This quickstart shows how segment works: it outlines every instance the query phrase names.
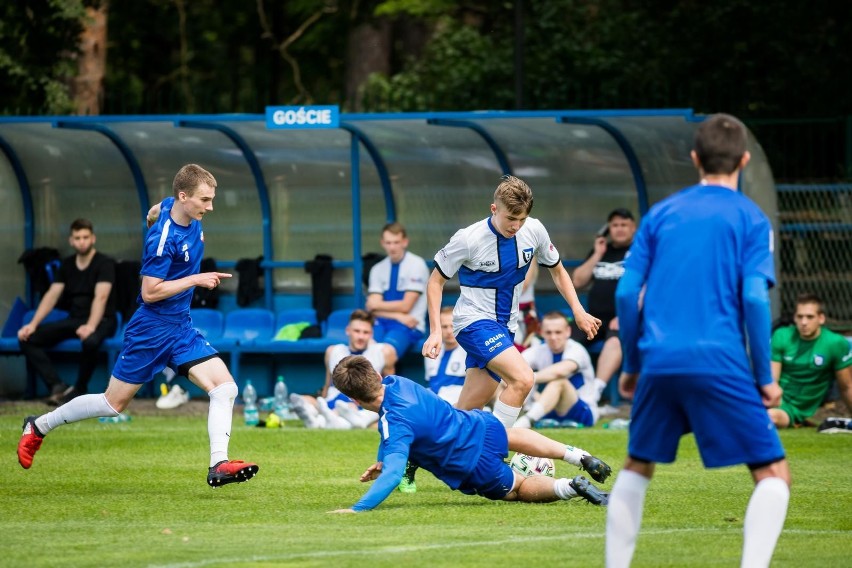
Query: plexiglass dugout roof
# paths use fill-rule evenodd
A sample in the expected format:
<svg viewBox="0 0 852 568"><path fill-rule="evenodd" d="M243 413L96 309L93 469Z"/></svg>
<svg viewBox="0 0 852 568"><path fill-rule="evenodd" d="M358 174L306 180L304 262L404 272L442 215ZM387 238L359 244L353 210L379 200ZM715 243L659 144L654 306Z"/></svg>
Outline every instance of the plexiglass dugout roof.
<svg viewBox="0 0 852 568"><path fill-rule="evenodd" d="M15 297L28 298L26 277L17 259L25 249L48 246L70 255L67 238L70 221L82 216L94 221L98 249L120 260L139 260L148 208L170 194L172 179L180 166L194 161L212 172L218 181L214 213L205 218L206 255L214 257L222 268L232 267L238 259L263 257L267 284L264 302L271 306L274 294L308 290L310 282L302 264L317 254L330 254L336 262L335 285L362 297L361 266L353 260L368 252L381 252L378 233L387 221L400 220L408 229L411 251L430 260L458 229L487 216L493 192L505 172L520 177L532 186L536 201L532 214L544 222L568 267L579 264L588 254L594 236L612 209L625 206L640 218L651 204L698 180L689 156L695 127L703 118L686 109L630 111L489 112L341 115L339 129L268 130L263 115L44 117L0 118L0 227L4 246L0 250L0 321L4 321ZM752 159L741 180L741 190L755 200L774 222L777 216L776 195L769 166L757 140L750 138ZM546 292L550 279L542 279L540 288Z"/></svg>

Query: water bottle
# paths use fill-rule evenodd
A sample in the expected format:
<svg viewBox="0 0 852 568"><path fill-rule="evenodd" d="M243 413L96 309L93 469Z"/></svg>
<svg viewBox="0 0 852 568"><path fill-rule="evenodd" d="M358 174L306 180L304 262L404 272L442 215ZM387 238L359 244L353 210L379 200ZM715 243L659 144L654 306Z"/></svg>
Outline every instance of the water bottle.
<svg viewBox="0 0 852 568"><path fill-rule="evenodd" d="M101 423L122 423L131 421L130 415L122 413L115 416L105 417L99 417L98 420Z"/></svg>
<svg viewBox="0 0 852 568"><path fill-rule="evenodd" d="M250 380L247 380L242 394L244 405L244 418L246 426L257 426L259 422L259 412L257 406L257 394Z"/></svg>
<svg viewBox="0 0 852 568"><path fill-rule="evenodd" d="M286 418L289 413L289 408L288 389L282 375L279 375L273 391L274 397L274 412L282 419Z"/></svg>
<svg viewBox="0 0 852 568"><path fill-rule="evenodd" d="M608 423L603 425L603 429L616 430L624 430L629 429L630 419L617 418L612 420Z"/></svg>

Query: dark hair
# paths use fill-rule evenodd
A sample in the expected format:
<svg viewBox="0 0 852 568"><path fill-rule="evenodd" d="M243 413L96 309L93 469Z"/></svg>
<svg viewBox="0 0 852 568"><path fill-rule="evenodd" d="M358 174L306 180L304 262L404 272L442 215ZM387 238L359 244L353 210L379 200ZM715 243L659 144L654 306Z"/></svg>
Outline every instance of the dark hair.
<svg viewBox="0 0 852 568"><path fill-rule="evenodd" d="M611 221L615 217L623 218L624 219L635 220L633 215L631 211L625 208L617 208L610 212L607 218L607 222Z"/></svg>
<svg viewBox="0 0 852 568"><path fill-rule="evenodd" d="M813 304L817 305L817 312L820 314L824 314L824 308L822 299L814 293L810 292L803 292L798 295L796 299L796 306L807 304Z"/></svg>
<svg viewBox="0 0 852 568"><path fill-rule="evenodd" d="M205 183L212 188L217 188L217 183L212 174L196 164L187 164L180 169L173 180L173 194L175 198L178 198L180 192L186 193L188 196L192 196L201 183Z"/></svg>
<svg viewBox="0 0 852 568"><path fill-rule="evenodd" d="M370 313L365 310L361 309L354 309L350 316L349 322L356 321L364 321L368 323L372 326L374 325L374 316Z"/></svg>
<svg viewBox="0 0 852 568"><path fill-rule="evenodd" d="M747 131L743 123L733 116L721 113L712 115L699 125L694 137L694 148L702 170L706 174L731 174L736 171L746 151L747 139Z"/></svg>
<svg viewBox="0 0 852 568"><path fill-rule="evenodd" d="M342 359L335 367L332 373L332 382L339 391L349 397L361 401L370 402L378 396L381 388L381 378L368 359L360 355L351 355Z"/></svg>
<svg viewBox="0 0 852 568"><path fill-rule="evenodd" d="M84 230L88 230L93 233L94 233L93 225L91 221L87 219L83 218L78 218L73 221L70 226L70 233L77 231Z"/></svg>

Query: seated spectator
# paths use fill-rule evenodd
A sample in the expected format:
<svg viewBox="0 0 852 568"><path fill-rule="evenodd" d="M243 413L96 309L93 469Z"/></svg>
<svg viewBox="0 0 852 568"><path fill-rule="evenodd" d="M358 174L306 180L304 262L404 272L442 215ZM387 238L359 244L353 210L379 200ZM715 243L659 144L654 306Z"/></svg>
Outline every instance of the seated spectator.
<svg viewBox="0 0 852 568"><path fill-rule="evenodd" d="M114 334L116 329L115 306L112 291L115 280L115 261L95 249L96 238L91 221L79 218L71 223L69 243L76 253L63 260L57 272L55 280L42 298L31 321L19 329L17 334L21 351L37 373L46 383L51 393L47 402L55 406L62 404L79 395L88 393L88 385L96 367L99 347L104 340ZM73 386L66 385L60 378L46 350L64 340L78 338L82 347L76 382ZM41 323L55 307L68 312L68 318L48 323Z"/></svg>
<svg viewBox="0 0 852 568"><path fill-rule="evenodd" d="M409 240L403 225L396 222L384 225L381 235L381 245L387 254L386 258L374 265L370 271L366 309L372 313L384 330L383 342L387 345L387 359L399 360L414 344L419 349L425 335L426 303L425 291L429 275L429 269L424 259L408 251Z"/></svg>
<svg viewBox="0 0 852 568"><path fill-rule="evenodd" d="M291 407L308 429L341 429L366 428L376 422L378 415L374 412L363 410L348 397L342 394L331 382L331 376L335 366L344 358L350 355L363 355L383 377L394 365L396 360L385 357L388 352L386 344L373 341L374 321L373 316L361 309L352 311L346 330L349 344L337 344L328 347L325 353L326 378L320 396L315 398L308 395L290 394Z"/></svg>
<svg viewBox="0 0 852 568"><path fill-rule="evenodd" d="M453 333L453 306L444 306L440 312L441 326L443 343L437 359L424 358L425 372L425 379L429 384L429 388L441 398L453 405L456 404L464 382L466 373L466 366L465 362L467 354L457 341Z"/></svg>
<svg viewBox="0 0 852 568"><path fill-rule="evenodd" d="M595 240L593 249L583 264L575 269L572 276L574 284L578 290L589 287L588 300L588 310L602 320L601 330L605 330L604 343L597 361L595 376L595 405L610 381L621 367L622 357L615 306L615 291L619 280L624 273L623 262L632 243L637 227L632 213L623 207L612 211L607 218L607 224L599 233ZM573 339L588 348L597 338L590 341L582 331L575 328L572 335Z"/></svg>
<svg viewBox="0 0 852 568"><path fill-rule="evenodd" d="M768 411L773 422L780 428L803 425L818 411L834 381L837 380L840 393L848 409L852 412L852 350L846 338L824 327L825 315L821 299L813 294L801 294L797 299L793 325L778 328L773 334L771 345L771 366L773 378L778 381L783 391L780 406Z"/></svg>
<svg viewBox="0 0 852 568"><path fill-rule="evenodd" d="M514 427L530 428L539 420L546 418L561 421L570 420L586 426L593 426L598 418L597 406L594 401L594 378L590 356L583 346L569 338L570 327L565 316L559 312L551 312L545 315L541 323L541 332L546 342L527 348L522 355L533 370L536 384L546 384L538 399L533 402L526 413L515 422Z"/></svg>
<svg viewBox="0 0 852 568"><path fill-rule="evenodd" d="M539 273L538 262L530 262L530 267L525 277L519 300L518 308L520 313L520 317L518 323L518 328L515 335L514 342L521 352L528 347L539 334L539 323L535 305L535 284Z"/></svg>

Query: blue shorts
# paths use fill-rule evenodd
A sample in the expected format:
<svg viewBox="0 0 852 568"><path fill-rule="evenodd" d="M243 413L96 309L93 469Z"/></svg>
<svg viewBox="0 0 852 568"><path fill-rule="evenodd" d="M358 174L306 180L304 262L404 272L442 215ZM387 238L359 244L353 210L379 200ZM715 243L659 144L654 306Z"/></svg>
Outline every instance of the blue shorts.
<svg viewBox="0 0 852 568"><path fill-rule="evenodd" d="M459 485L458 490L469 495L479 495L492 500L502 500L514 487L515 476L514 472L504 460L508 455L508 440L505 427L490 413L483 413L485 418L486 430L479 459L474 469L468 477Z"/></svg>
<svg viewBox="0 0 852 568"><path fill-rule="evenodd" d="M377 318L375 329L375 337L376 341L386 343L392 345L396 351L398 357L401 357L414 345L422 346L424 339L424 333L415 328L410 328L403 324L397 321L383 318Z"/></svg>
<svg viewBox="0 0 852 568"><path fill-rule="evenodd" d="M123 346L112 373L117 378L130 384L143 384L149 381L167 365L176 369L182 364L213 356L218 353L192 325L189 315L179 323L154 316L140 307L132 316L125 332Z"/></svg>
<svg viewBox="0 0 852 568"><path fill-rule="evenodd" d="M479 320L460 330L455 338L467 354L466 361L466 368L476 367L487 370L490 376L499 383L501 379L498 375L487 368L487 364L498 355L507 349L514 348L513 335L506 327L492 320Z"/></svg>
<svg viewBox="0 0 852 568"><path fill-rule="evenodd" d="M692 431L705 467L720 467L738 464L764 464L783 459L785 455L777 431L770 418L751 376L642 375L638 382L631 413L628 452L631 457L649 462L670 463L674 461L681 436Z"/></svg>
<svg viewBox="0 0 852 568"><path fill-rule="evenodd" d="M582 400L578 400L569 410L566 414L560 415L554 410L542 417L541 420L550 419L560 421L570 420L589 427L594 426L595 422L594 414L588 404Z"/></svg>

